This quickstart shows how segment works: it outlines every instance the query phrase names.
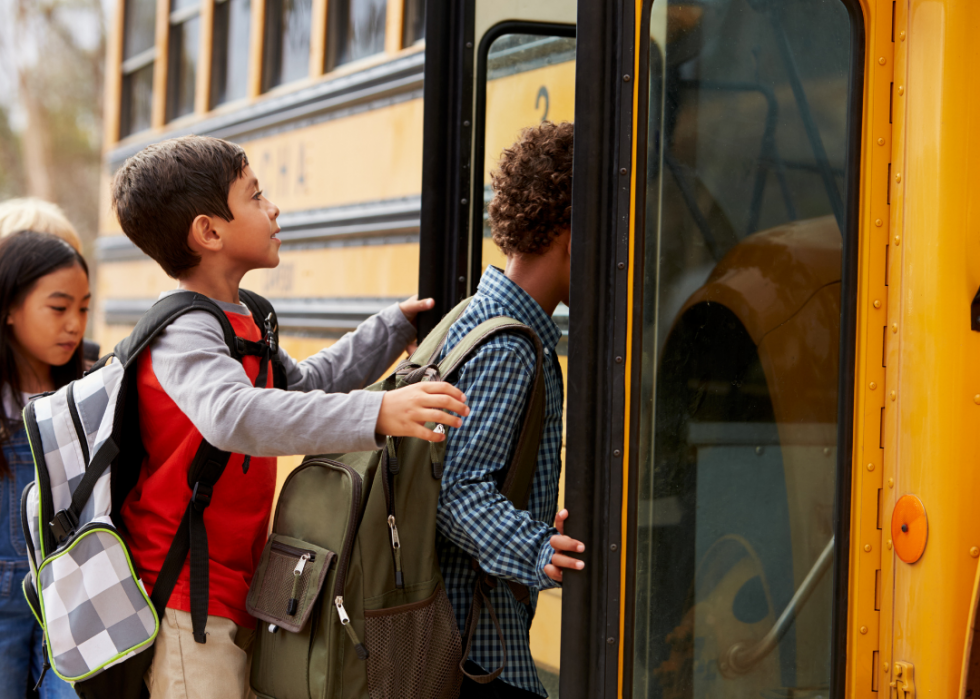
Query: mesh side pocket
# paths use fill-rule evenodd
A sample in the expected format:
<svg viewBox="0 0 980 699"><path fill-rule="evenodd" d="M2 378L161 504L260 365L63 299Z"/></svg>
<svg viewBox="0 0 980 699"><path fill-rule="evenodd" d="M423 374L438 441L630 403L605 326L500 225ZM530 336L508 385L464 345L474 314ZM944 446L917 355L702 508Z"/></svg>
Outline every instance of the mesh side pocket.
<svg viewBox="0 0 980 699"><path fill-rule="evenodd" d="M369 652L367 663L368 691L371 699L456 699L459 694L462 677L459 668L462 651L462 644L451 606L443 588L439 586L429 598L420 602L390 609L365 611L365 643Z"/></svg>

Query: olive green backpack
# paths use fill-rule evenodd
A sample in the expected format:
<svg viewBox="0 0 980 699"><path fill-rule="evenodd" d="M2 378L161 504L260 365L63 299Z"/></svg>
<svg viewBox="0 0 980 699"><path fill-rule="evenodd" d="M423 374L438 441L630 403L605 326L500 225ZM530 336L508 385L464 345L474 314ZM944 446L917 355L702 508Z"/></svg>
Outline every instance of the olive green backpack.
<svg viewBox="0 0 980 699"><path fill-rule="evenodd" d="M279 699L438 699L458 697L463 672L462 667L483 606L487 606L502 646L503 636L488 598L496 579L480 571L467 624L465 649L444 587L436 550L436 516L446 445L413 438L388 438L384 450L308 457L284 482L276 509L270 539L262 555L248 597L247 610L259 619L251 671L251 688L260 697ZM501 333L520 333L532 340L536 349L535 374L518 441L500 490L520 509L525 509L536 464L544 411L544 389L541 342L528 326L506 317L491 318L467 334L442 361L435 365L450 327L469 303L469 298L452 310L396 372L366 390L385 391L422 381L450 379L485 340ZM525 603L529 595L525 587L509 583L517 599ZM472 679L485 683L499 676L502 667Z"/></svg>

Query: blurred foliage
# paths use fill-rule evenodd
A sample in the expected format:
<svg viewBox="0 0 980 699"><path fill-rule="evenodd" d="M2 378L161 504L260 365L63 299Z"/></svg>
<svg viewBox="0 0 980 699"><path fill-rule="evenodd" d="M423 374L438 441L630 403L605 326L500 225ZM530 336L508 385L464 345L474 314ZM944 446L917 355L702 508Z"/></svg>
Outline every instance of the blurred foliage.
<svg viewBox="0 0 980 699"><path fill-rule="evenodd" d="M59 203L80 233L91 261L98 226L102 133L102 113L106 32L106 9L100 0L1 0L5 29L0 30L0 70L5 84L12 87L13 99L0 106L0 199L26 195L38 196Z"/></svg>

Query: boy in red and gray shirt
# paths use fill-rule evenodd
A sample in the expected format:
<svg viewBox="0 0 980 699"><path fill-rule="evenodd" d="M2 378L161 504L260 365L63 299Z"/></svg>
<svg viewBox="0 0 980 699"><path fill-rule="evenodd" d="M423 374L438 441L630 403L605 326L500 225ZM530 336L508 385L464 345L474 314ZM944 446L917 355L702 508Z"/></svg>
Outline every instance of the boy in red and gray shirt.
<svg viewBox="0 0 980 699"><path fill-rule="evenodd" d="M232 358L218 321L207 312L189 312L172 322L140 357L137 370L141 436L147 452L136 485L122 507L121 516L137 569L150 593L193 493L187 485L188 469L202 440L232 455L205 510L209 564L209 595L206 643L196 643L192 634L189 567L186 561L168 603L146 680L153 698L242 697L247 693L248 650L255 621L244 608L247 592L267 536L270 511L276 483L276 456L379 449L385 436L414 436L438 442L444 437L423 426L429 421L457 427L462 419L443 410L466 416L465 396L449 384L428 382L391 392L357 391L388 368L415 337L414 317L433 303L413 298L381 311L335 344L299 364L279 348L279 358L286 370L288 390L271 389L271 370L263 386L255 385L261 369L259 357ZM263 196L243 149L220 139L189 136L153 144L126 161L113 182L113 204L125 234L179 283L176 293L196 292L211 298L227 316L237 336L256 343L264 337L260 323L239 300L239 282L249 270L274 267L279 263L278 208Z"/></svg>

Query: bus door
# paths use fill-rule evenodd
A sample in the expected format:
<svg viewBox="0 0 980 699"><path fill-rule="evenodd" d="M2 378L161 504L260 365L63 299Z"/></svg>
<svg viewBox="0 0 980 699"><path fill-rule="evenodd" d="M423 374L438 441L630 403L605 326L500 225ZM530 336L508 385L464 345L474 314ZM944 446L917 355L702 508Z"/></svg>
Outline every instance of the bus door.
<svg viewBox="0 0 980 699"><path fill-rule="evenodd" d="M565 576L561 691L564 696L692 698L843 696L853 384L857 221L863 61L862 13L858 4L835 0L639 0L634 3L579 3L570 325L566 505L572 514L588 512L589 522L570 521L569 533L589 543L587 574Z"/></svg>
<svg viewBox="0 0 980 699"><path fill-rule="evenodd" d="M487 205L491 199L490 176L503 150L518 140L522 130L547 120L556 123L574 120L576 2L572 0L462 0L427 3L424 102L423 174L420 246L419 294L436 299L436 309L420 317L420 335L425 335L454 304L475 292L480 279L489 264L504 268L506 259L492 241L487 219ZM551 696L557 695L560 658L562 591L557 589L541 591L531 632L531 648L541 681ZM561 304L555 314L556 323L567 332L568 308ZM567 374L567 342L564 338L558 345L559 363ZM559 488L559 502L563 497L563 483Z"/></svg>

